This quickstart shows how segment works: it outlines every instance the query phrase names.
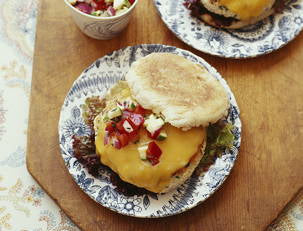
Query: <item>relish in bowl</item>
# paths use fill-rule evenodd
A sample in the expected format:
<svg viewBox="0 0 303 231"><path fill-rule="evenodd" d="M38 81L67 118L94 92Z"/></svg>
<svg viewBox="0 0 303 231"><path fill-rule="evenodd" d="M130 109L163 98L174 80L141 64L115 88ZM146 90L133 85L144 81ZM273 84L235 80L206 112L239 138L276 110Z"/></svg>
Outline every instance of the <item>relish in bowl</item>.
<svg viewBox="0 0 303 231"><path fill-rule="evenodd" d="M135 0L68 0L69 3L74 7L80 11L86 14L93 15L91 16L106 17L110 17L123 14L125 12L134 4Z"/></svg>

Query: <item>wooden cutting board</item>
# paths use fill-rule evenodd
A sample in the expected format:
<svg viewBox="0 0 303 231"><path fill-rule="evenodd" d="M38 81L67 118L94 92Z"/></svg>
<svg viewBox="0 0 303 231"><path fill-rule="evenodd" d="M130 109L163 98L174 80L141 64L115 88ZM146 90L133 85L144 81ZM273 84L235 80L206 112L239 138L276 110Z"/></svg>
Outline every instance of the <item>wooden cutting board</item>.
<svg viewBox="0 0 303 231"><path fill-rule="evenodd" d="M165 26L158 15L151 0L140 0L129 26L118 38L108 41L99 41L88 38L78 30L68 13L62 0L41 0L40 11L38 19L32 85L28 139L27 162L28 170L44 189L79 227L85 231L100 230L129 230L134 231L147 230L191 230L217 230L234 231L243 230L254 231L264 229L277 215L303 183L303 67L303 33L281 50L262 57L244 60L229 60L210 56L194 50L177 39ZM171 45L189 50L202 57L216 68L225 77L236 97L242 113L243 130L242 143L239 158L230 176L221 189L205 202L193 209L180 215L159 219L140 219L123 216L110 211L95 202L79 189L70 176L61 158L58 142L58 122L60 109L66 94L74 81L84 69L98 58L112 51L127 46L142 43L158 43Z"/></svg>

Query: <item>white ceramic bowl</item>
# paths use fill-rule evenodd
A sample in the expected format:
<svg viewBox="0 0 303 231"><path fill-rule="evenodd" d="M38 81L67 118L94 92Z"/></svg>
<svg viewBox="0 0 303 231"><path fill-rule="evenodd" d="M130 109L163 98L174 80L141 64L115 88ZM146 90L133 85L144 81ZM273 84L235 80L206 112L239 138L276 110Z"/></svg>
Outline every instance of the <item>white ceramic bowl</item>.
<svg viewBox="0 0 303 231"><path fill-rule="evenodd" d="M125 12L120 15L109 17L101 17L89 15L82 12L71 5L68 0L64 0L75 22L82 32L88 36L97 39L101 40L105 40L110 39L116 36L124 29L125 29L129 22L132 13L138 1L136 0L130 8Z"/></svg>

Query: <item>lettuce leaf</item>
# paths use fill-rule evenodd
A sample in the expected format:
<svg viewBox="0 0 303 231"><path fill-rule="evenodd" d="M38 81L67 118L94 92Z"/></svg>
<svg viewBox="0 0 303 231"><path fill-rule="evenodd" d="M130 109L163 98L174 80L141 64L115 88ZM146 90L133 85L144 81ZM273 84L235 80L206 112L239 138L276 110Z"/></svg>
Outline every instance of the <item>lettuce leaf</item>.
<svg viewBox="0 0 303 231"><path fill-rule="evenodd" d="M86 104L81 105L82 112L82 116L84 120L85 123L90 127L92 131L94 130L94 126L93 122L97 115L102 112L105 106L105 99L103 99L97 96L93 96L93 97L86 98L85 103Z"/></svg>
<svg viewBox="0 0 303 231"><path fill-rule="evenodd" d="M204 165L208 165L213 163L217 157L218 156L222 155L222 152L227 148L231 148L233 144L235 138L232 132L234 126L230 123L222 121L220 121L216 123L211 125L207 128L207 142L204 155L202 159L203 166Z"/></svg>

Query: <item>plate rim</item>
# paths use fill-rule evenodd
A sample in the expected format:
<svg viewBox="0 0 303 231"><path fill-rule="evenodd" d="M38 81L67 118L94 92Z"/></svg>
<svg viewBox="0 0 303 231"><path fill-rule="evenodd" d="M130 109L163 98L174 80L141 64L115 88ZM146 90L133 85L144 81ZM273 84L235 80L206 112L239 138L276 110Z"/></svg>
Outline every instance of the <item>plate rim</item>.
<svg viewBox="0 0 303 231"><path fill-rule="evenodd" d="M164 20L159 8L157 6L157 1L163 1L161 0L153 0L154 7L156 8L158 14L162 21L171 32L180 40L187 45L201 52L217 57L229 59L234 60L239 60L252 59L275 52L279 50L290 43L291 42L303 31L303 23L301 27L301 28L294 33L293 37L292 37L286 42L285 42L278 47L272 50L265 51L265 52L252 55L248 55L243 57L237 56L231 56L221 55L217 53L212 52L211 49L205 50L207 49L202 49L197 46L196 45L186 41L181 35L179 35L174 31L166 20ZM213 28L213 27L203 22L200 23L202 23L204 27L208 27ZM302 9L303 7L303 1L302 3ZM272 17L272 15L271 15L267 17ZM179 1L183 1L181 0L176 0Z"/></svg>

